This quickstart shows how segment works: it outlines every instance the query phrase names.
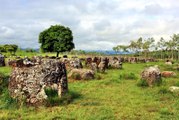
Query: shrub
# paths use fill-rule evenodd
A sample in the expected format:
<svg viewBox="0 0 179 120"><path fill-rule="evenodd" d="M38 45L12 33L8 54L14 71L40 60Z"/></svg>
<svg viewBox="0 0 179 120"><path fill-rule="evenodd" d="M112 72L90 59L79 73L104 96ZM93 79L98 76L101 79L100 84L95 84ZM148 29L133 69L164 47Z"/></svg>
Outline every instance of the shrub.
<svg viewBox="0 0 179 120"><path fill-rule="evenodd" d="M29 52L34 53L36 52L36 50L29 48L25 49L25 52Z"/></svg>

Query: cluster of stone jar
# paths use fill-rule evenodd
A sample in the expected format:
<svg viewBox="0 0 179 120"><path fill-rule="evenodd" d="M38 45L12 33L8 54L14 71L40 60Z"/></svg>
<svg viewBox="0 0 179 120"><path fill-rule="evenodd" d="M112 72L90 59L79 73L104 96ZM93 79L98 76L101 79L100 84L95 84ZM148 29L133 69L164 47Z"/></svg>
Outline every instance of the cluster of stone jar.
<svg viewBox="0 0 179 120"><path fill-rule="evenodd" d="M26 102L29 104L37 105L43 103L48 97L45 91L45 89L49 88L57 91L59 97L61 97L68 92L68 88L67 71L69 72L68 78L73 75L78 73L80 75L79 79L94 79L95 73L96 72L100 71L101 72L105 72L107 68L108 69L112 68L121 69L122 67L122 63L125 62L125 59L120 57L90 57L82 58L80 59L76 57L68 58L67 56L63 58L48 57L48 56L44 57L40 57L36 56L38 57L32 57L31 59L27 57L23 58L22 60L21 58L14 60L10 60L8 61L8 65L12 67L12 72L10 76L9 85L9 90L10 94L12 97L20 100L25 98ZM149 81L152 81L145 77L153 75L157 79L159 80L158 76L160 76L160 73L156 70L157 72L155 73L148 70L150 72L143 72L143 74L145 75L141 76ZM153 82L149 82L150 85Z"/></svg>

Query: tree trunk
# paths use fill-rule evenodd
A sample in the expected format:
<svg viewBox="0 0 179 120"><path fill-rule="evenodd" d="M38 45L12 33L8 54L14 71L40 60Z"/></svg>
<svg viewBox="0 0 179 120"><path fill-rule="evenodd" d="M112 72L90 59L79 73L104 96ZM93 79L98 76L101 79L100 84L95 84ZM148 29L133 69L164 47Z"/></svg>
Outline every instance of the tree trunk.
<svg viewBox="0 0 179 120"><path fill-rule="evenodd" d="M58 57L60 52L57 52L56 58L57 57Z"/></svg>
<svg viewBox="0 0 179 120"><path fill-rule="evenodd" d="M175 51L171 50L172 56L172 61L174 58L174 52Z"/></svg>

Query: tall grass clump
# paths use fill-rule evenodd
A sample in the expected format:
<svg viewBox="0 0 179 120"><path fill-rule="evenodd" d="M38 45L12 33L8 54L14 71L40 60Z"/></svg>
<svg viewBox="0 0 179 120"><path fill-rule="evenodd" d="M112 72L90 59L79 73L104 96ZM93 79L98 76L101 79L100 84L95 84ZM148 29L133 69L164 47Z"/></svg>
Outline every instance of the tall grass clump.
<svg viewBox="0 0 179 120"><path fill-rule="evenodd" d="M175 84L175 86L179 87L179 82L178 80Z"/></svg>
<svg viewBox="0 0 179 120"><path fill-rule="evenodd" d="M55 90L50 88L46 88L45 91L46 95L48 96L46 102L46 106L48 107L62 105L66 105L70 103L75 99L80 97L80 94L73 92L70 91L64 95L60 98L58 95L58 92Z"/></svg>
<svg viewBox="0 0 179 120"><path fill-rule="evenodd" d="M149 86L147 82L145 81L147 80L141 79L139 81L138 79L137 86L142 87L148 87Z"/></svg>
<svg viewBox="0 0 179 120"><path fill-rule="evenodd" d="M24 102L19 102L17 99L14 99L11 97L7 88L6 87L3 91L3 92L0 96L1 96L0 100L3 104L0 105L0 109L15 109L19 107L22 107L22 103L24 104Z"/></svg>
<svg viewBox="0 0 179 120"><path fill-rule="evenodd" d="M8 85L8 80L6 76L4 74L0 73L0 94L2 94L4 87L5 89Z"/></svg>
<svg viewBox="0 0 179 120"><path fill-rule="evenodd" d="M95 73L95 79L99 80L103 79L102 78L101 74L97 73Z"/></svg>
<svg viewBox="0 0 179 120"><path fill-rule="evenodd" d="M0 109L7 109L12 108L10 109L15 108L19 105L20 102L17 102L17 100L10 97L10 95L8 89L8 76L3 75L5 74L0 73L0 100L3 104L0 105Z"/></svg>
<svg viewBox="0 0 179 120"><path fill-rule="evenodd" d="M139 81L138 79L137 86L142 87L148 87L149 85L146 80L142 79L140 79ZM156 82L151 85L152 86L160 86L162 83L162 79L156 81L154 81Z"/></svg>
<svg viewBox="0 0 179 120"><path fill-rule="evenodd" d="M166 94L171 92L167 89L169 88L163 87L161 87L158 92L160 94Z"/></svg>
<svg viewBox="0 0 179 120"><path fill-rule="evenodd" d="M130 80L136 80L137 78L137 77L134 73L130 72L131 73L123 73L119 75L120 80L121 79Z"/></svg>

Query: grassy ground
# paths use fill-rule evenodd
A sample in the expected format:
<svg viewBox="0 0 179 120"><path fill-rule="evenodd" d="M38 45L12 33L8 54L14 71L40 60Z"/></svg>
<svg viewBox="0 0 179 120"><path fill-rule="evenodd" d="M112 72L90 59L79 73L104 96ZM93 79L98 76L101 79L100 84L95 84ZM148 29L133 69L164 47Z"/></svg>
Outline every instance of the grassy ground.
<svg viewBox="0 0 179 120"><path fill-rule="evenodd" d="M108 70L105 74L101 74L102 78L101 80L84 81L80 81L69 83L69 88L70 92L74 94L72 102L66 104L52 107L41 107L37 108L31 107L9 108L0 108L0 119L28 119L32 120L36 119L51 120L98 120L153 120L159 120L157 119L166 120L179 120L179 95L168 92L168 87L174 85L178 84L179 77L173 78L163 78L163 82L161 86L156 86L151 88L145 87L141 87L137 86L141 71L147 66L158 64L159 63L134 64L128 64L126 63L123 70ZM10 71L10 68L4 67L5 68L0 68L0 72L2 72L8 75ZM160 63L161 70L169 69L167 67ZM0 102L0 106L5 104L2 100L2 96L1 94Z"/></svg>

